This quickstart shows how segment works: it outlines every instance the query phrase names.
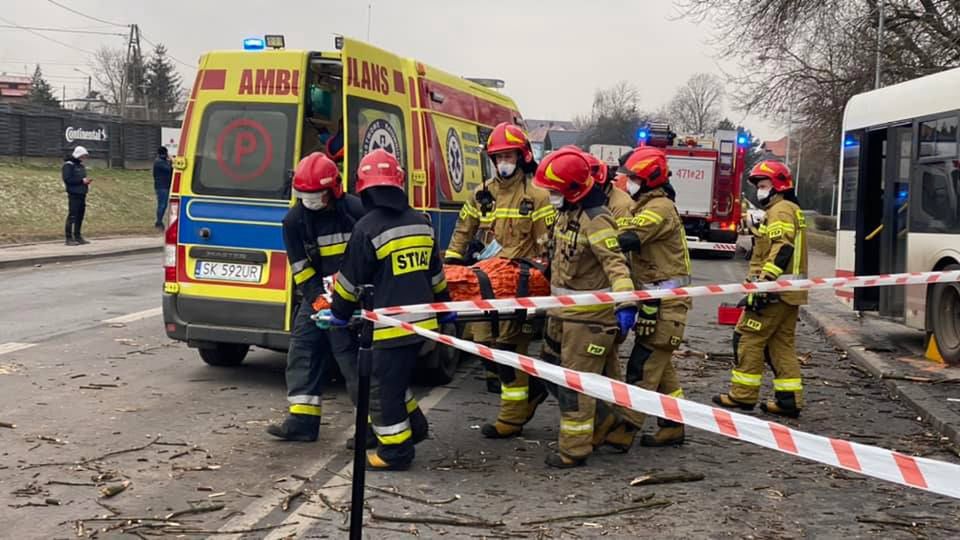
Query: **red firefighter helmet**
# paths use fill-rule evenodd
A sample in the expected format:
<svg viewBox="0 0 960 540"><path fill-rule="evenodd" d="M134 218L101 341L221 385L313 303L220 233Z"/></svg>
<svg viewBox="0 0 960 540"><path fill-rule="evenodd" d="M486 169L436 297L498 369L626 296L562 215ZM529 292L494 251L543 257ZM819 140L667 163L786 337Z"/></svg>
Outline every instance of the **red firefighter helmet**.
<svg viewBox="0 0 960 540"><path fill-rule="evenodd" d="M546 156L541 162L537 168L533 183L537 186L563 195L565 200L571 203L576 203L585 197L594 184L589 163L583 152L577 149L559 149Z"/></svg>
<svg viewBox="0 0 960 540"><path fill-rule="evenodd" d="M626 170L627 175L637 179L648 188L660 187L668 182L670 174L665 152L659 148L645 145L634 150L625 161L623 166Z"/></svg>
<svg viewBox="0 0 960 540"><path fill-rule="evenodd" d="M338 199L343 196L343 187L338 167L331 159L321 152L313 152L301 160L298 164L295 171L293 186L296 195L300 193L316 193L329 189L333 198Z"/></svg>
<svg viewBox="0 0 960 540"><path fill-rule="evenodd" d="M772 189L776 192L782 192L794 188L793 183L792 174L789 168L782 162L770 160L764 160L753 167L749 174L748 179L752 184L756 185L760 180L769 179L773 184Z"/></svg>
<svg viewBox="0 0 960 540"><path fill-rule="evenodd" d="M362 158L359 164L357 174L357 192L360 193L369 187L385 186L403 189L404 185L404 172L395 156L381 148L373 151Z"/></svg>
<svg viewBox="0 0 960 540"><path fill-rule="evenodd" d="M492 158L494 154L512 151L516 151L520 153L524 162L531 162L533 158L529 141L522 128L518 126L506 122L502 122L495 127L489 136L486 143L486 153Z"/></svg>
<svg viewBox="0 0 960 540"><path fill-rule="evenodd" d="M593 177L594 181L602 185L606 184L608 173L608 165L592 154L588 153L584 153L585 158L586 157L591 168L591 176Z"/></svg>

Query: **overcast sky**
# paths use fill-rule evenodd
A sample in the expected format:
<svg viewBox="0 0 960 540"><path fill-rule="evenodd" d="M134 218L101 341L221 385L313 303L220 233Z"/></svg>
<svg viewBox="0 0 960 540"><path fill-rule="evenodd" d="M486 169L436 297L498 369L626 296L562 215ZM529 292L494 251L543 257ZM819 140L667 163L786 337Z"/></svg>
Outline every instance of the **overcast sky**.
<svg viewBox="0 0 960 540"><path fill-rule="evenodd" d="M594 90L625 79L640 88L642 109L657 110L694 72L735 72L735 65L718 61L710 39L714 29L679 17L678 9L668 0L574 0L524 1L482 0L471 2L452 0L311 0L167 0L146 2L121 0L55 0L87 15L122 25L137 23L148 41L165 44L172 55L188 65L176 64L188 85L192 82L197 55L209 49L239 48L244 37L283 33L289 48L332 50L334 33L366 40L368 25L368 5L372 6L369 41L396 54L410 56L458 75L502 78L526 118L566 120L589 111ZM39 63L59 94L65 85L68 99L85 93L86 77L74 69L89 72L89 53L102 45L125 47L125 36L41 32L45 36L67 44L61 45L20 29L0 28L0 71L19 74ZM0 0L0 24L78 29L90 31L126 33L126 29L73 14L47 0ZM746 116L725 106L726 115L752 129L760 138L778 138L783 130L761 118ZM144 55L152 47L144 42Z"/></svg>

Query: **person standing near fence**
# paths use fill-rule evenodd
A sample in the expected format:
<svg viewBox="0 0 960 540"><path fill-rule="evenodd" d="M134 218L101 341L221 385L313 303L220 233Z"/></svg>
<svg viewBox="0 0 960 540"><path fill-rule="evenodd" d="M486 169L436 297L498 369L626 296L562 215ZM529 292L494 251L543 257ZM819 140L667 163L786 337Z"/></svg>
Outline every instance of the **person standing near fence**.
<svg viewBox="0 0 960 540"><path fill-rule="evenodd" d="M154 185L157 198L157 208L156 213L155 228L163 233L164 229L163 219L166 211L173 172L172 164L166 147L160 146L157 151L157 156L153 165L153 169Z"/></svg>
<svg viewBox="0 0 960 540"><path fill-rule="evenodd" d="M86 197L91 181L88 177L83 161L89 154L83 146L75 146L71 157L64 162L62 169L62 178L68 198L68 212L65 225L65 244L69 246L88 244L81 234L82 225L85 213Z"/></svg>

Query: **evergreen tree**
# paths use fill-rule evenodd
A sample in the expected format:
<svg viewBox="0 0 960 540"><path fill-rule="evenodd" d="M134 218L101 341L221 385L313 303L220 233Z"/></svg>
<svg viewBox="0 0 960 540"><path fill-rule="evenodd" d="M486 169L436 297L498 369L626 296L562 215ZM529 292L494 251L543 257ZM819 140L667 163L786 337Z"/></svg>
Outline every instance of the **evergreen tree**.
<svg viewBox="0 0 960 540"><path fill-rule="evenodd" d="M52 86L43 78L41 67L37 65L32 78L28 99L30 103L54 107L60 107L60 102L55 97Z"/></svg>
<svg viewBox="0 0 960 540"><path fill-rule="evenodd" d="M147 95L151 110L157 111L158 120L166 120L170 118L182 94L181 78L166 54L166 49L164 45L158 44L148 62L146 68L146 81Z"/></svg>

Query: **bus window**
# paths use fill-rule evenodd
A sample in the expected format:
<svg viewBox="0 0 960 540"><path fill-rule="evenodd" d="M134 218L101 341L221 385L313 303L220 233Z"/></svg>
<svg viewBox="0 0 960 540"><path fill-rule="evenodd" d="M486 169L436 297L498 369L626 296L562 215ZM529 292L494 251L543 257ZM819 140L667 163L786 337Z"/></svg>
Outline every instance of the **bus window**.
<svg viewBox="0 0 960 540"><path fill-rule="evenodd" d="M278 199L285 198L286 183L291 163L296 125L297 105L220 102L208 106L204 113L195 164L193 191L198 194Z"/></svg>
<svg viewBox="0 0 960 540"><path fill-rule="evenodd" d="M915 200L919 200L919 207L912 208L910 231L915 232L942 233L960 233L960 173L957 159L936 163L923 163L918 165L914 188Z"/></svg>
<svg viewBox="0 0 960 540"><path fill-rule="evenodd" d="M957 155L957 142L958 124L956 116L919 122L919 158L944 157L952 157Z"/></svg>
<svg viewBox="0 0 960 540"><path fill-rule="evenodd" d="M840 195L840 208L839 229L844 230L856 230L857 194L859 184L860 166L860 133L847 133L844 138L842 181L842 191Z"/></svg>

